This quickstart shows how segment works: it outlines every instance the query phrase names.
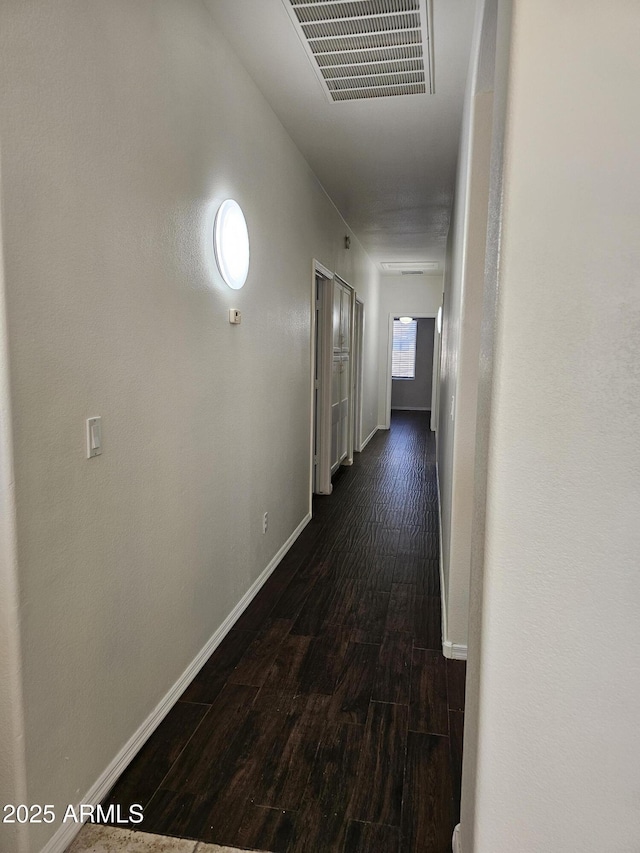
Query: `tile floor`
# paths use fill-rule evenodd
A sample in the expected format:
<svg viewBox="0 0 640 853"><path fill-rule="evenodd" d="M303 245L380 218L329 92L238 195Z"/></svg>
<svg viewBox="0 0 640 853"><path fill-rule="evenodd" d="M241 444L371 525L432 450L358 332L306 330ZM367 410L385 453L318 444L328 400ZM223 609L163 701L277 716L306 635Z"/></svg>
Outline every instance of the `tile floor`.
<svg viewBox="0 0 640 853"><path fill-rule="evenodd" d="M128 830L113 827L97 825L85 825L73 844L68 848L67 853L240 853L239 848L223 847L216 845Z"/></svg>
<svg viewBox="0 0 640 853"><path fill-rule="evenodd" d="M450 853L452 829L459 819L465 664L442 657L435 443L425 413L394 413L390 432L379 432L351 466L335 475L333 495L314 500L314 518L230 632L112 790L105 804L142 804L145 818L138 828L150 834L180 839L170 853L212 851L206 844L279 853Z"/></svg>

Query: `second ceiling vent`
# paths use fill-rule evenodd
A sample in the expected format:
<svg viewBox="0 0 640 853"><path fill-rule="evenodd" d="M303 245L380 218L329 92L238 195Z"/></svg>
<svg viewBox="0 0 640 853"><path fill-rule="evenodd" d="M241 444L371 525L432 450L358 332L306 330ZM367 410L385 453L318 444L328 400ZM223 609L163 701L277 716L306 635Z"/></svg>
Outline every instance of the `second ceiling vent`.
<svg viewBox="0 0 640 853"><path fill-rule="evenodd" d="M431 0L325 0L282 0L329 99L339 101L400 95L433 93L433 59L431 43Z"/></svg>

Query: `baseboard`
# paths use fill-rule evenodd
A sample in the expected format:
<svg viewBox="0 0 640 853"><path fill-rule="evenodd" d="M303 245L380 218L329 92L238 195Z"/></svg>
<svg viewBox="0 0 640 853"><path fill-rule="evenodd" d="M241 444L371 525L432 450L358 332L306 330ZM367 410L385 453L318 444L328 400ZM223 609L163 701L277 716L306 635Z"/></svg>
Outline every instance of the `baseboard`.
<svg viewBox="0 0 640 853"><path fill-rule="evenodd" d="M468 647L465 645L452 643L448 640L443 640L443 655L447 658L458 660L467 660Z"/></svg>
<svg viewBox="0 0 640 853"><path fill-rule="evenodd" d="M423 407L401 406L392 406L392 411L413 411L430 412L432 408L428 407Z"/></svg>
<svg viewBox="0 0 640 853"><path fill-rule="evenodd" d="M380 428L379 426L376 426L367 437L361 444L360 449L361 453Z"/></svg>
<svg viewBox="0 0 640 853"><path fill-rule="evenodd" d="M457 824L454 830L452 840L452 849L453 853L462 853L462 849L461 830L460 824Z"/></svg>
<svg viewBox="0 0 640 853"><path fill-rule="evenodd" d="M308 513L303 519L256 580L216 631L151 713L82 798L81 803L96 805L101 802L122 773L178 700L184 691L256 595L300 535L311 519L312 514ZM63 853L81 829L81 824L71 822L62 825L39 853Z"/></svg>
<svg viewBox="0 0 640 853"><path fill-rule="evenodd" d="M441 495L437 460L436 463L436 476L439 530L439 565L441 596L442 630L442 648L444 657L459 660L467 660L468 646L466 645L452 643L448 638L448 631L446 602L444 578L443 542L442 527L442 516Z"/></svg>

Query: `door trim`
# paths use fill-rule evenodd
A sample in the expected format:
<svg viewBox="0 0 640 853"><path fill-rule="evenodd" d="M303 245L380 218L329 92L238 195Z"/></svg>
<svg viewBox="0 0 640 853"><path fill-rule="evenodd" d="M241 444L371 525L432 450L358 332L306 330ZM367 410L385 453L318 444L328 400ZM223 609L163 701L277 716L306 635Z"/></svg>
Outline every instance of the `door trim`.
<svg viewBox="0 0 640 853"><path fill-rule="evenodd" d="M312 508L313 494L331 494L332 489L330 471L330 465L326 465L330 454L331 430L330 382L324 381L329 370L329 380L331 364L327 360L327 356L332 356L331 341L326 338L331 329L331 315L327 316L327 310L331 308L331 300L326 298L326 293L333 284L334 273L314 258L312 266L310 310L312 319L310 341L311 352L310 401L310 447L309 512ZM321 291L319 299L318 282L325 282L327 286ZM325 413L324 423L320 423L320 414ZM316 389L316 376L319 380ZM327 406L327 393L329 397Z"/></svg>
<svg viewBox="0 0 640 853"><path fill-rule="evenodd" d="M353 432L354 438L354 452L361 452L363 448L362 435L363 373L364 318L364 302L356 296L354 307L354 332L352 340L353 364L353 394L354 416Z"/></svg>
<svg viewBox="0 0 640 853"><path fill-rule="evenodd" d="M336 274L333 278L349 290L350 298L350 312L349 337L350 341L349 354L349 374L347 378L347 386L349 390L349 399L347 433L347 455L341 460L340 465L345 465L349 466L353 464L354 456L354 422L355 416L353 386L353 380L354 360L353 356L354 350L355 312L356 293L355 289L347 282L343 278Z"/></svg>

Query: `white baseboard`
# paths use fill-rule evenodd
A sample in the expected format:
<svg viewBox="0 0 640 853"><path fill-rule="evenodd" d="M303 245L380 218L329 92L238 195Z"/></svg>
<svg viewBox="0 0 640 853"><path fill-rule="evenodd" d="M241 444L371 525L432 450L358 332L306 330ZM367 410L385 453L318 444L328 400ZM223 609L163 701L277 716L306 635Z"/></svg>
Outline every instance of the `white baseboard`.
<svg viewBox="0 0 640 853"><path fill-rule="evenodd" d="M96 805L101 802L122 773L178 700L181 695L245 610L297 539L311 519L311 513L307 514L242 598L151 713L82 798L81 803ZM62 825L39 853L63 853L82 828L81 824L70 822Z"/></svg>
<svg viewBox="0 0 640 853"><path fill-rule="evenodd" d="M443 640L443 655L447 658L459 660L467 660L468 647L465 645L452 643L448 640Z"/></svg>
<svg viewBox="0 0 640 853"><path fill-rule="evenodd" d="M441 587L442 617L443 654L445 658L463 660L467 660L467 647L459 644L454 644L449 641L447 635L447 622L446 603L444 591L444 569L442 544L443 540L442 533L442 515L441 496L438 467L436 460L436 473L438 512L439 518L439 562ZM462 853L461 827L458 823L454 829L452 840L452 849L453 853Z"/></svg>
<svg viewBox="0 0 640 853"><path fill-rule="evenodd" d="M447 612L444 579L443 545L442 524L442 513L440 488L438 466L436 461L436 472L437 494L439 525L439 563L441 594L442 630L442 638L443 636L442 648L444 657L459 660L467 660L468 645L456 644L451 642L448 637Z"/></svg>
<svg viewBox="0 0 640 853"><path fill-rule="evenodd" d="M380 428L379 426L376 426L361 444L360 448L360 452L364 449Z"/></svg>

